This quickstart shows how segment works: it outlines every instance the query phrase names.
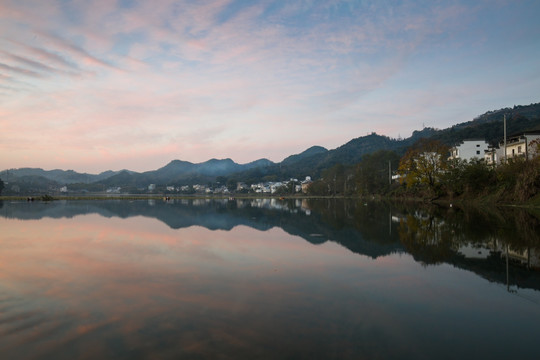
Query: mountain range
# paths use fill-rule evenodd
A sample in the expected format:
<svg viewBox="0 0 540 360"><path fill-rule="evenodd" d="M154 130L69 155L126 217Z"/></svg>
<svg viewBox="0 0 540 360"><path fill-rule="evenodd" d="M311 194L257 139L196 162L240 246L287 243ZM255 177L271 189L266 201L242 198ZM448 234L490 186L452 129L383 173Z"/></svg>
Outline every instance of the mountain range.
<svg viewBox="0 0 540 360"><path fill-rule="evenodd" d="M98 174L78 173L72 170L45 170L37 168L25 168L4 170L0 172L0 178L5 182L35 185L36 187L80 184L81 188L88 187L92 184L95 189L117 186L126 187L144 187L151 183L163 185L186 185L219 181L223 182L232 179L249 183L265 180L280 180L292 177L301 178L308 176L317 178L323 170L338 164L351 165L359 162L363 155L380 150L391 150L401 155L413 144L421 138L428 138L440 141L450 146L454 145L466 139L482 138L495 146L503 137L503 116L507 118L507 131L509 135L532 130L540 130L540 103L523 106L516 106L487 112L470 121L458 124L443 130L428 128L413 132L411 137L404 139L394 139L374 133L353 139L340 147L330 150L320 146L312 146L301 153L289 156L279 163L275 163L267 159L261 159L245 164L239 164L230 159L213 159L200 163L194 163L178 160L174 160L159 169L140 173L127 170L115 171L108 171Z"/></svg>

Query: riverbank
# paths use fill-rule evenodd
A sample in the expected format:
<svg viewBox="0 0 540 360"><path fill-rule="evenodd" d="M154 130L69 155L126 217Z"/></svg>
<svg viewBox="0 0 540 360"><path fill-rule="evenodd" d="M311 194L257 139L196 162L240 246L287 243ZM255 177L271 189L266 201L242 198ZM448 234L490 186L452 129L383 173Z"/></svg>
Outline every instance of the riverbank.
<svg viewBox="0 0 540 360"><path fill-rule="evenodd" d="M347 199L363 201L386 201L442 205L446 207L459 206L488 207L492 206L503 207L519 207L536 208L540 209L540 194L532 198L525 202L515 202L506 200L501 198L500 194L493 193L472 198L463 196L455 197L439 197L435 198L431 197L407 196L386 196L382 195L362 196L321 196L298 194L285 196L279 195L243 194L217 195L206 195L198 194L188 195L142 194L101 194L57 195L53 196L47 195L13 196L0 196L0 201L51 201L68 200L72 201L81 200L190 200L217 200L254 199L298 200L311 199Z"/></svg>
<svg viewBox="0 0 540 360"><path fill-rule="evenodd" d="M213 195L192 195L136 194L117 194L113 195L103 194L87 194L83 195L58 195L52 196L46 195L10 196L0 196L0 201L31 201L45 201L68 200L179 200L202 199L220 199L224 200L245 199L276 199L280 200L293 199L307 199L330 198L333 197L328 197L301 195L280 196L274 195L249 194ZM343 197L334 197L337 198L345 198Z"/></svg>

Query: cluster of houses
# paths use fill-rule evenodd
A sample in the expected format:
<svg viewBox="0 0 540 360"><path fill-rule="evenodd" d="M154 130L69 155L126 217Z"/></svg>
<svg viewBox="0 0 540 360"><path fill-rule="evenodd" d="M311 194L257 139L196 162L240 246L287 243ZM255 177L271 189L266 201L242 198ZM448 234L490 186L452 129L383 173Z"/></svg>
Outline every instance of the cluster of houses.
<svg viewBox="0 0 540 360"><path fill-rule="evenodd" d="M310 176L307 176L304 181L298 181L298 179L292 178L286 181L275 182L271 182L252 184L249 186L244 183L237 183L237 191L244 190L246 189L252 192L261 194L274 194L283 188L289 188L296 193L301 193L299 192L307 193L307 188L312 181Z"/></svg>
<svg viewBox="0 0 540 360"><path fill-rule="evenodd" d="M213 194L229 194L233 192L248 192L260 194L275 194L281 191L285 188L290 189L288 191L296 193L306 193L308 188L312 181L310 176L307 176L303 181L293 178L284 181L272 182L263 182L249 185L243 182L238 182L236 185L236 189L229 189L226 185L210 186L197 184L193 185L175 186L166 186L165 190L169 192L186 193ZM151 192L156 190L156 184L150 184L147 189Z"/></svg>
<svg viewBox="0 0 540 360"><path fill-rule="evenodd" d="M475 139L465 140L451 149L449 158L465 160L469 162L474 159L483 160L488 164L493 165L498 165L506 161L519 157L527 159L531 159L539 155L540 131L533 132L525 132L521 134L507 137L506 141L502 140L497 147L491 146L484 140Z"/></svg>

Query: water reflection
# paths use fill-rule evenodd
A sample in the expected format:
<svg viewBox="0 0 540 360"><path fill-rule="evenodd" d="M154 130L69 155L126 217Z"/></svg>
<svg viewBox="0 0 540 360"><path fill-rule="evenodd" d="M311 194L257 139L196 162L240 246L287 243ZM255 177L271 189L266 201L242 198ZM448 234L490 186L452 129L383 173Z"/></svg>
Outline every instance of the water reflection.
<svg viewBox="0 0 540 360"><path fill-rule="evenodd" d="M498 208L482 209L432 206L421 208L416 205L364 202L334 199L321 200L305 199L288 200L270 199L183 199L164 201L149 200L145 201L58 201L50 203L9 203L0 208L0 216L24 220L48 218L71 218L78 215L97 214L107 218L114 217L127 218L140 216L157 219L174 229L188 228L192 226L200 226L212 230L229 230L241 225L264 231L276 227L280 228L292 235L299 236L313 244L321 244L329 241L337 243L356 253L374 258L396 253L408 253L425 266L446 263L473 271L492 281L505 282L510 286L527 287L540 290L540 282L535 270L540 270L540 219L529 211L522 209Z"/></svg>
<svg viewBox="0 0 540 360"><path fill-rule="evenodd" d="M488 213L470 209L420 208L416 206L333 200L200 200L172 201L87 201L42 203L4 202L0 210L0 353L9 358L341 358L446 358L487 356L491 358L530 357L537 351L532 347L539 329L538 218L524 211L493 210ZM520 330L509 333L500 329Z"/></svg>

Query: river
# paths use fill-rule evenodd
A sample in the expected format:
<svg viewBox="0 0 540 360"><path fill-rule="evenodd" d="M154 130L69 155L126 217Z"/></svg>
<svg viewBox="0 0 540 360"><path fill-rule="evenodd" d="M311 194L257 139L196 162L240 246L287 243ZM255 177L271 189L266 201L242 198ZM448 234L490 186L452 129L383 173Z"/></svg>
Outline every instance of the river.
<svg viewBox="0 0 540 360"><path fill-rule="evenodd" d="M508 209L481 210L338 200L282 200L274 199L218 200L197 199L191 200L109 200L0 203L0 353L4 359L423 359L536 358L540 325L540 219L526 210Z"/></svg>

